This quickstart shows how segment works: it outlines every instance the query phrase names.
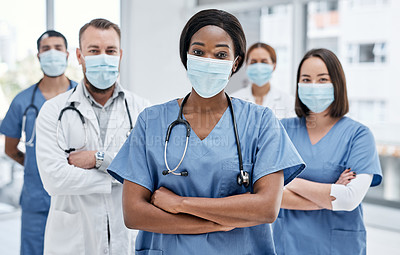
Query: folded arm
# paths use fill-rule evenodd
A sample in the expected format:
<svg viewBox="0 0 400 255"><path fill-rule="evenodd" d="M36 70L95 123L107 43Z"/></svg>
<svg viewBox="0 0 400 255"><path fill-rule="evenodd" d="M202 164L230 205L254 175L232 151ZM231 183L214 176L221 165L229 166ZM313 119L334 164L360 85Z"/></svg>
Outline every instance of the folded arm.
<svg viewBox="0 0 400 255"><path fill-rule="evenodd" d="M155 192L152 198L152 203L162 209L171 213L183 213L192 215L215 222L221 225L236 227L248 227L266 223L270 223L274 222L279 212L281 202L284 177L282 170L260 178L254 185L254 194L249 193L220 198L181 197L164 188L161 188Z"/></svg>
<svg viewBox="0 0 400 255"><path fill-rule="evenodd" d="M88 170L83 168L77 167L68 163L68 154L58 147L57 138L66 145L64 135L56 136L58 114L57 107L50 105L46 102L42 108L37 119L36 126L36 153L39 172L44 186L46 190L51 196L58 195L83 195L97 193L111 193L111 182L112 178L106 173L91 169Z"/></svg>
<svg viewBox="0 0 400 255"><path fill-rule="evenodd" d="M219 231L228 231L234 228L223 226L214 222L191 215L185 214L172 214L162 210L150 203L152 194L149 190L135 183L125 180L123 186L123 209L125 225L131 229L137 229L151 232L167 234L200 234Z"/></svg>

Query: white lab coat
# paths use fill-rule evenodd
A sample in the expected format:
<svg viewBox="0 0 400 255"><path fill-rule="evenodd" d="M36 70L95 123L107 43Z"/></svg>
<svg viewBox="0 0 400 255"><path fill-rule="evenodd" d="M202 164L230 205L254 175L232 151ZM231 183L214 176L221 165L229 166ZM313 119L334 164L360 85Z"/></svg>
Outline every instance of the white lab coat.
<svg viewBox="0 0 400 255"><path fill-rule="evenodd" d="M294 111L295 105L295 99L293 96L286 93L271 85L270 90L267 95L264 96L263 101L263 106L270 108L279 119L292 117L296 116ZM254 103L256 102L252 93L252 84L248 84L247 86L231 94L230 96Z"/></svg>
<svg viewBox="0 0 400 255"><path fill-rule="evenodd" d="M107 173L94 169L84 169L69 165L67 159L68 155L57 145L56 134L57 120L61 110L72 102L82 114L87 122L88 138L88 144L81 150L94 150L111 152L115 155L123 144L130 126L124 100L119 96L112 105L112 113L109 119L105 141L103 147L98 123L95 113L88 99L84 97L82 81L77 87L75 92L71 90L48 101L42 107L36 122L36 152L39 171L44 187L51 197L51 204L45 232L44 254L63 254L74 255L111 254L115 255L134 254L133 239L133 232L125 227L123 219L122 206L122 185L118 183ZM62 128L58 138L63 148L80 147L84 144L84 129L78 114L74 111L69 110L64 112L61 122ZM147 101L135 95L123 90L128 103L133 124L135 124L138 114L149 105ZM108 240L108 226L110 230L110 244Z"/></svg>

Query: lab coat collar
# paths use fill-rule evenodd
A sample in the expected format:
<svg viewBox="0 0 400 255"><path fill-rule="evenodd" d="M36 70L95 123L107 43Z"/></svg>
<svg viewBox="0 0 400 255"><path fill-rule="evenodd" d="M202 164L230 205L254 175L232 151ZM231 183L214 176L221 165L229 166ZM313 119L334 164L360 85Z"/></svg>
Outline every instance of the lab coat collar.
<svg viewBox="0 0 400 255"><path fill-rule="evenodd" d="M279 100L281 99L281 95L274 86L270 85L270 90L266 96L263 98L268 97L275 101L275 100ZM251 82L248 86L248 92L250 97L253 98L254 98L252 92L252 86Z"/></svg>

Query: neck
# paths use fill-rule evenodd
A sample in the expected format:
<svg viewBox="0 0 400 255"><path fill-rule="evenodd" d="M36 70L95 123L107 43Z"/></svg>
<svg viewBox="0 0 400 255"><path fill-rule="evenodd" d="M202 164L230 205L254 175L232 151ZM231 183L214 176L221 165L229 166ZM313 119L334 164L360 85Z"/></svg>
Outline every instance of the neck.
<svg viewBox="0 0 400 255"><path fill-rule="evenodd" d="M203 98L196 93L194 89L192 89L192 91L188 99L184 108L184 112L187 113L199 113L216 112L225 111L228 105L227 99L224 90L223 90L215 96L210 98Z"/></svg>
<svg viewBox="0 0 400 255"><path fill-rule="evenodd" d="M40 80L39 86L42 92L54 92L58 93L66 91L70 84L70 82L67 77L63 74L63 75L56 77L49 77L45 75L44 76L41 81Z"/></svg>
<svg viewBox="0 0 400 255"><path fill-rule="evenodd" d="M98 92L96 92L90 89L90 85L85 82L85 86L87 90L96 102L103 106L105 105L108 100L112 97L115 87L115 83L113 86L106 90L100 93Z"/></svg>
<svg viewBox="0 0 400 255"><path fill-rule="evenodd" d="M340 118L334 118L329 115L329 107L328 109L320 113L313 113L311 112L306 118L306 124L307 128L311 128L324 129L332 127Z"/></svg>
<svg viewBox="0 0 400 255"><path fill-rule="evenodd" d="M267 95L270 90L270 82L268 82L262 86L261 87L255 84L252 84L252 92L253 96L258 97L262 97L266 95Z"/></svg>

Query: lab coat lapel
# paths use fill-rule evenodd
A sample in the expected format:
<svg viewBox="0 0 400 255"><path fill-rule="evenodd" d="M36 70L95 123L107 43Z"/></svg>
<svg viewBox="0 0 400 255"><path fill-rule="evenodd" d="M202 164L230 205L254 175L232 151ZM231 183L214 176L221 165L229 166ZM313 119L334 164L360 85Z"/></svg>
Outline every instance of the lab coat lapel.
<svg viewBox="0 0 400 255"><path fill-rule="evenodd" d="M121 134L121 130L122 130L126 129L124 127L124 123L128 123L129 122L125 107L125 102L121 97L117 98L116 98L113 104L107 127L106 135L105 140L104 148L106 151L116 138L117 133Z"/></svg>
<svg viewBox="0 0 400 255"><path fill-rule="evenodd" d="M93 126L93 127L96 132L96 133L98 137L100 133L99 126L96 115L95 114L92 106L89 101L85 96L83 90L83 81L76 86L76 90L71 96L68 101L68 104L72 103L70 102L75 102L75 106L81 113L84 117L87 122L87 124L90 131L90 125Z"/></svg>

